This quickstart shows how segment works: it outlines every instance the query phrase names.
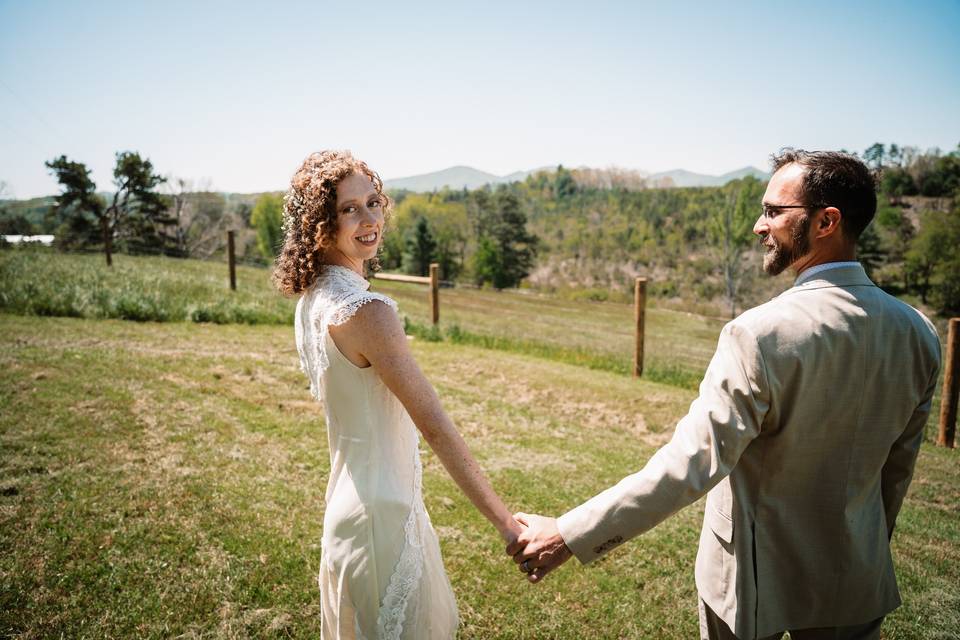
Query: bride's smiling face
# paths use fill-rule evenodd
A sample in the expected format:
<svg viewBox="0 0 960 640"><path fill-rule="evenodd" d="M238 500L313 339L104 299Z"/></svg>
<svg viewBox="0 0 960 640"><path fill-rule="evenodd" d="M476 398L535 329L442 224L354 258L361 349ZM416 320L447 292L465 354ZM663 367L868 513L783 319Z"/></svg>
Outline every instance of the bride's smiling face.
<svg viewBox="0 0 960 640"><path fill-rule="evenodd" d="M337 258L346 259L345 265L362 273L363 261L374 258L381 240L384 223L383 198L377 191L371 179L363 174L351 174L340 181L336 186L337 197L336 201L337 225L336 241L333 248Z"/></svg>

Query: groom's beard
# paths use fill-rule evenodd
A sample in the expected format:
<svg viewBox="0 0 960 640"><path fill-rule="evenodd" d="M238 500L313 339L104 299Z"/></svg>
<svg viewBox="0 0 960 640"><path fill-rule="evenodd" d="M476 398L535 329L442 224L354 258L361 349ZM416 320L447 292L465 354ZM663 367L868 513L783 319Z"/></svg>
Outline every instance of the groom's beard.
<svg viewBox="0 0 960 640"><path fill-rule="evenodd" d="M785 246L770 234L760 240L767 249L763 259L763 269L768 275L775 276L780 274L788 267L809 252L809 242L808 233L811 222L811 217L808 213L797 219L790 231L790 246Z"/></svg>

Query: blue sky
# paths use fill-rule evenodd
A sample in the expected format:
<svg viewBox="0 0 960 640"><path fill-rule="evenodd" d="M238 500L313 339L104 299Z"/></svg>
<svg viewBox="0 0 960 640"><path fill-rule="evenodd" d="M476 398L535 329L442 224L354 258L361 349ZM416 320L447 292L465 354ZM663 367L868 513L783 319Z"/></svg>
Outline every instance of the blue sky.
<svg viewBox="0 0 960 640"><path fill-rule="evenodd" d="M960 139L960 1L926 2L581 2L481 3L273 2L60 2L0 0L0 176L9 197L23 198L58 192L43 163L61 154L88 164L100 190L110 190L114 152L133 149L150 158L158 171L224 191L247 192L283 189L304 155L321 148L348 148L389 179L464 164L499 174L548 165L618 166L652 172L677 168L716 174L752 164L765 169L769 153L783 146L861 150L877 141L953 150Z"/></svg>

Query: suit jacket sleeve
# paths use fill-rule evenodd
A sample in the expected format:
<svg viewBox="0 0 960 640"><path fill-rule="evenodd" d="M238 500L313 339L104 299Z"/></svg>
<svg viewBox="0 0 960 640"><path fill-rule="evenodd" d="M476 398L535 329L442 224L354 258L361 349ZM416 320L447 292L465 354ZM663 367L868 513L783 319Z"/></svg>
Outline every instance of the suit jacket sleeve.
<svg viewBox="0 0 960 640"><path fill-rule="evenodd" d="M688 413L678 424L670 442L657 451L644 468L558 518L559 532L575 556L583 563L592 561L623 542L650 529L670 515L695 501L731 472L747 445L758 436L770 403L767 370L756 338L750 330L735 320L723 327L717 348L701 384L699 397L692 403Z"/></svg>
<svg viewBox="0 0 960 640"><path fill-rule="evenodd" d="M897 516L911 481L916 461L923 438L924 428L931 410L932 398L937 383L939 370L939 366L934 370L923 398L912 414L903 432L892 446L882 469L881 476L882 497L888 530L888 538L892 537Z"/></svg>

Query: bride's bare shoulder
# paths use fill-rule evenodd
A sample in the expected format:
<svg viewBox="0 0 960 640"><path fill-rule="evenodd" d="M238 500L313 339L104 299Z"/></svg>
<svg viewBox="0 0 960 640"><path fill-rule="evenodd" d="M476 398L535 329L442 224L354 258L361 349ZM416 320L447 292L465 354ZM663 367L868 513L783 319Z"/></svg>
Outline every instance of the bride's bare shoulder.
<svg viewBox="0 0 960 640"><path fill-rule="evenodd" d="M393 306L383 300L374 297L358 308L348 321L342 324L330 327L330 332L337 340L338 345L343 341L350 350L362 354L368 358L374 354L406 347L406 339L402 322Z"/></svg>

